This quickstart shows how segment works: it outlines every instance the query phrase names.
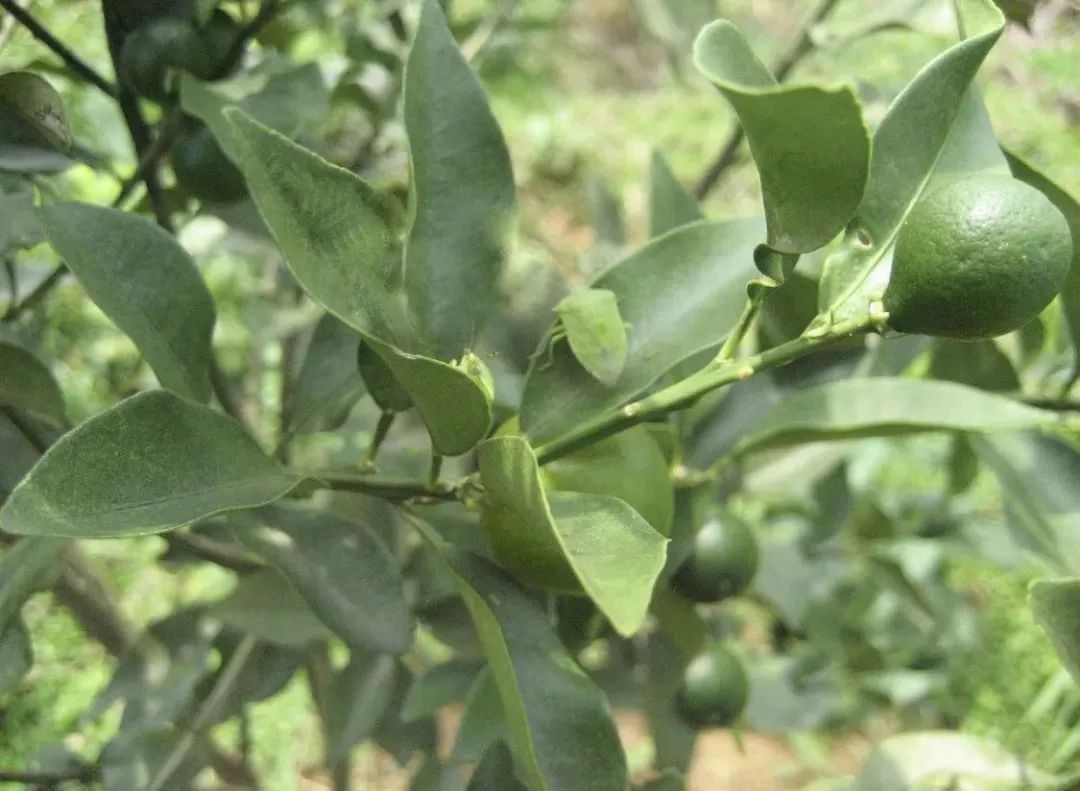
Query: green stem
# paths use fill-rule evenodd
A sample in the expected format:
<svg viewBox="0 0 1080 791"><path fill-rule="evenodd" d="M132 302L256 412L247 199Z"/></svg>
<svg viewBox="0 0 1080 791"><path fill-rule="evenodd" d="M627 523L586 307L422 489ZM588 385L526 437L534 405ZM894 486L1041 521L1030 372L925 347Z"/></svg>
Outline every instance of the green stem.
<svg viewBox="0 0 1080 791"><path fill-rule="evenodd" d="M377 454L388 434L396 417L396 413L392 411L383 411L380 415L373 435L360 466L361 470L368 471L374 471Z"/></svg>
<svg viewBox="0 0 1080 791"><path fill-rule="evenodd" d="M545 464L593 442L624 430L639 423L691 406L704 394L735 382L747 379L761 371L786 364L816 348L871 329L873 324L869 317L860 317L833 325L830 332L803 336L763 352L737 360L714 359L708 366L684 380L585 424L573 432L539 447L536 451L539 462Z"/></svg>
<svg viewBox="0 0 1080 791"><path fill-rule="evenodd" d="M735 326L728 336L716 357L714 361L726 361L734 359L743 340L753 321L759 312L763 301L762 299L748 299Z"/></svg>
<svg viewBox="0 0 1080 791"><path fill-rule="evenodd" d="M444 457L433 452L427 478L427 488L432 491L439 490L439 477L441 470Z"/></svg>

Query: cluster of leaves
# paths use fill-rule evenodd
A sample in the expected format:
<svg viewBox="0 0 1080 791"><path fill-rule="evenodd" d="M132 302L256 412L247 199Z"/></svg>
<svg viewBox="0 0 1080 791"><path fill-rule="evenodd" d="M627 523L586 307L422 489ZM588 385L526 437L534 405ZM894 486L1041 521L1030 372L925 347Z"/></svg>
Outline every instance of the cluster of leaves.
<svg viewBox="0 0 1080 791"><path fill-rule="evenodd" d="M134 343L160 383L71 428L61 386L16 332L0 335L0 529L18 538L0 559L0 689L14 685L30 666L30 639L18 613L30 594L70 574L75 540L165 534L171 562L212 562L237 572L228 596L168 615L129 646L87 719L123 700L121 729L92 765L61 768L117 788L189 788L208 765L228 780L249 782L209 735L305 670L326 732L326 764L340 777L356 744L372 740L413 771L413 788L628 789L632 776L610 706L636 705L648 714L656 747L652 789L681 789L695 738L673 709L682 669L734 624L725 608L693 605L671 584L708 512L721 500L750 524L763 550L754 595L767 605L777 655L754 662L746 724L777 732L856 721L877 707L916 708L942 690L948 653L970 648L969 612L945 583L946 548L932 524L905 529L903 503L883 502L852 460L857 440L941 431L952 435L948 499L967 491L982 467L998 479L1014 541L1060 578L1034 586L1033 607L1069 668L1080 673L1079 553L1070 533L1079 512L1077 427L1041 392L1031 405L1018 392L1030 381L1071 385L1080 355L1077 266L1062 297L1017 338L1022 351L1010 359L992 340L973 343L868 336L884 328L881 301L897 233L922 194L959 174L1010 173L1043 191L1080 231L1078 204L1041 174L999 149L973 78L1005 25L989 0L958 0L959 39L906 85L872 134L852 86L778 83L734 25L710 22L695 40L694 62L737 112L761 177L764 219L708 221L657 154L652 171L651 240L557 303L544 329L510 310L502 286L517 209L509 151L483 91L436 0L424 0L415 15L387 3L389 47L374 35L354 43L359 63L328 96L319 69L265 58L225 83L208 83L189 73L168 75L157 149L196 118L244 183L224 204L179 185L173 198L219 217L284 257L292 284L323 311L293 371L274 454L235 408L214 358L215 301L192 257L170 232L172 210L160 200L155 145L143 149L148 200L157 217L31 193L29 177L67 168L72 147L60 99L42 78L22 72L0 76L0 166L17 172L3 256L45 241L64 263L39 289L71 270L96 306ZM852 782L855 789L901 788L932 774L1045 784L1060 783L962 735L912 734L882 744ZM334 163L295 139L344 101L381 124L393 116L398 81L411 176L407 189L358 176L370 140ZM306 435L337 430L366 407L367 454L312 464L299 447ZM437 714L449 704L462 704L464 715L448 760L436 753ZM392 94L375 101L357 78L371 60L391 76ZM36 303L11 291L12 328Z"/></svg>

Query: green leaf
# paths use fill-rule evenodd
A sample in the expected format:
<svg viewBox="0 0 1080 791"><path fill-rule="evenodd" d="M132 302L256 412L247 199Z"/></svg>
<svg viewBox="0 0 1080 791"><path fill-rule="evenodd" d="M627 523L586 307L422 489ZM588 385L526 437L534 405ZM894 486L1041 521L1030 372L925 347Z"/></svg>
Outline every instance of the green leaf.
<svg viewBox="0 0 1080 791"><path fill-rule="evenodd" d="M281 573L273 569L264 569L241 576L234 589L227 597L209 607L209 614L231 627L265 642L289 647L300 648L313 642L328 640L333 634L313 612L305 600Z"/></svg>
<svg viewBox="0 0 1080 791"><path fill-rule="evenodd" d="M391 370L370 344L362 341L357 351L357 368L367 390L375 404L384 412L404 412L413 408L412 399L404 389Z"/></svg>
<svg viewBox="0 0 1080 791"><path fill-rule="evenodd" d="M1073 243L1073 258L1069 274L1061 292L1061 300L1070 331L1074 353L1074 371L1080 371L1080 202L1048 177L1011 152L1006 150L1005 154L1014 177L1041 191L1064 215L1069 225Z"/></svg>
<svg viewBox="0 0 1080 791"><path fill-rule="evenodd" d="M148 361L162 385L195 400L206 401L211 393L209 370L215 314L213 299L193 262L174 237L147 218L114 209L76 203L62 203L42 207L41 214L49 242L80 280L90 297L135 344Z"/></svg>
<svg viewBox="0 0 1080 791"><path fill-rule="evenodd" d="M0 409L0 504L5 500L38 460L40 453L21 430Z"/></svg>
<svg viewBox="0 0 1080 791"><path fill-rule="evenodd" d="M1062 662L1076 681L1080 685L1080 579L1076 578L1036 580L1029 587L1029 601L1035 620L1051 640Z"/></svg>
<svg viewBox="0 0 1080 791"><path fill-rule="evenodd" d="M759 220L737 220L718 223L702 222L687 225L657 239L606 271L591 286L613 292L628 332L628 351L623 373L615 387L607 387L586 372L565 344L555 344L550 365L546 354L536 356L528 374L521 409L521 426L535 443L549 441L618 406L640 393L680 362L719 345L738 319L746 300L745 284L758 273L753 263L753 251L764 230Z"/></svg>
<svg viewBox="0 0 1080 791"><path fill-rule="evenodd" d="M55 579L60 566L60 554L67 541L45 538L27 538L19 541L0 555L0 632L4 631L17 617L23 605L36 591L48 587Z"/></svg>
<svg viewBox="0 0 1080 791"><path fill-rule="evenodd" d="M237 80L212 85L201 81L189 74L182 74L180 85L180 104L185 113L201 120L207 125L224 152L235 162L238 158L231 127L223 112L226 107L235 106L264 125L290 138L294 138L309 125L326 117L329 107L329 96L324 78L317 64L309 63L258 78L255 86L251 85L253 75L245 75ZM236 95L237 87L243 91L243 96Z"/></svg>
<svg viewBox="0 0 1080 791"><path fill-rule="evenodd" d="M870 156L870 135L862 118L860 104L849 86L779 85L766 67L756 58L743 34L732 24L722 19L704 27L694 44L694 58L698 69L714 82L733 106L744 129L761 178L769 247L780 253L802 253L818 249L834 238L854 215L866 185Z"/></svg>
<svg viewBox="0 0 1080 791"><path fill-rule="evenodd" d="M560 791L571 788L582 791L624 791L629 784L626 761L608 705L599 689L575 666L554 635L543 607L494 565L478 557L448 547L443 549L455 582L473 618L503 704L511 746L523 781L531 791Z"/></svg>
<svg viewBox="0 0 1080 791"><path fill-rule="evenodd" d="M406 68L404 90L404 118L412 164L414 217L406 249L405 279L411 306L439 358L458 357L498 308L498 278L506 260L516 205L513 175L508 150L480 83L457 46L436 0L425 0Z"/></svg>
<svg viewBox="0 0 1080 791"><path fill-rule="evenodd" d="M991 789L996 791L1049 790L1061 787L1053 778L1033 767L995 742L959 732L946 731L902 732L877 744L865 761L856 778L852 791L910 791L914 789L947 787Z"/></svg>
<svg viewBox="0 0 1080 791"><path fill-rule="evenodd" d="M989 0L960 0L955 4L967 36L928 63L894 100L874 135L869 173L863 198L840 249L825 261L819 307L832 310L834 319L866 311L869 300L882 291L888 279L887 261L902 223L926 189L957 127L982 128L969 88L980 65L1003 31L1004 18ZM953 148L973 139L971 133L955 134Z"/></svg>
<svg viewBox="0 0 1080 791"><path fill-rule="evenodd" d="M932 340L929 376L935 379L955 382L991 392L1015 392L1020 390L1020 381L1012 363L993 340L964 341L939 338Z"/></svg>
<svg viewBox="0 0 1080 791"><path fill-rule="evenodd" d="M627 354L627 332L620 313L615 294L609 290L593 288L580 288L573 291L552 308L559 318L574 356L593 377L608 387L614 387L625 366Z"/></svg>
<svg viewBox="0 0 1080 791"><path fill-rule="evenodd" d="M473 774L467 787L466 791L528 791L515 774L512 756L508 748L502 741L497 741L489 747Z"/></svg>
<svg viewBox="0 0 1080 791"><path fill-rule="evenodd" d="M402 720L411 721L432 715L445 706L464 699L484 666L481 661L468 658L453 658L428 670L421 675L417 676L410 687L402 708Z"/></svg>
<svg viewBox="0 0 1080 791"><path fill-rule="evenodd" d="M674 703L677 692L682 683L683 670L691 657L678 650L664 633L655 633L649 637L645 654L645 677L643 693L643 706L656 751L655 766L659 769L671 768L685 770L689 767L697 740L697 734L676 711Z"/></svg>
<svg viewBox="0 0 1080 791"><path fill-rule="evenodd" d="M43 77L30 72L17 71L0 74L0 114L7 115L12 114L40 135L47 143L60 152L69 153L72 147L72 139L63 102L58 92Z"/></svg>
<svg viewBox="0 0 1080 791"><path fill-rule="evenodd" d="M16 618L4 627L0 627L0 698L20 681L31 669L33 662L33 649L29 633L21 619Z"/></svg>
<svg viewBox="0 0 1080 791"><path fill-rule="evenodd" d="M486 495L483 505L485 527L496 558L526 583L552 589L574 591L583 589L611 621L617 632L631 636L643 624L655 582L663 566L667 541L624 501L611 497L571 492L544 492L535 455L526 441L519 437L500 437L487 440L478 447L478 461Z"/></svg>
<svg viewBox="0 0 1080 791"><path fill-rule="evenodd" d="M387 711L393 699L398 671L398 664L393 657L384 655L369 658L354 653L348 665L339 672L332 681L328 710L328 732L332 735L328 753L331 764L335 764L347 756L350 750L356 745L372 736L381 718Z"/></svg>
<svg viewBox="0 0 1080 791"><path fill-rule="evenodd" d="M572 491L618 498L627 503L653 526L656 531L665 536L670 532L674 508L674 488L671 482L669 464L656 440L645 426L635 426L561 457L543 467L542 477L548 490Z"/></svg>
<svg viewBox="0 0 1080 791"><path fill-rule="evenodd" d="M1076 448L1063 440L1031 433L1019 433L980 437L970 437L971 443L978 457L996 476L1002 491L1008 522L1021 545L1050 560L1059 569L1073 573L1080 573L1080 455Z"/></svg>
<svg viewBox="0 0 1080 791"><path fill-rule="evenodd" d="M695 199L677 179L662 154L654 150L650 162L649 234L652 239L680 226L702 219L702 213Z"/></svg>
<svg viewBox="0 0 1080 791"><path fill-rule="evenodd" d="M472 448L490 427L490 405L482 389L462 370L430 357L407 306L389 220L393 210L368 184L348 171L336 167L234 109L224 111L235 131L240 164L261 213L283 251L293 275L313 299L365 337L410 395L427 426L438 454L456 456Z"/></svg>
<svg viewBox="0 0 1080 791"><path fill-rule="evenodd" d="M402 590L402 581L394 557L373 531L325 511L283 504L261 509L256 513L239 517L246 522L233 531L239 541L273 565L290 581L318 617L356 650L371 649L400 655L411 647L415 625Z"/></svg>
<svg viewBox="0 0 1080 791"><path fill-rule="evenodd" d="M472 684L466 697L465 706L452 752L450 761L457 764L478 763L491 745L498 742L506 730L506 722L499 691L491 672L485 670Z"/></svg>
<svg viewBox="0 0 1080 791"><path fill-rule="evenodd" d="M1009 431L1051 426L1061 421L1054 412L1034 408L1013 400L949 382L876 377L835 381L792 394L775 405L758 425L736 445L735 453L823 440L892 435L940 430L975 432Z"/></svg>
<svg viewBox="0 0 1080 791"><path fill-rule="evenodd" d="M585 186L586 192L586 203L588 210L590 224L593 228L596 244L613 248L622 248L626 243L626 232L622 204L602 178L592 177L587 179Z"/></svg>
<svg viewBox="0 0 1080 791"><path fill-rule="evenodd" d="M669 769L665 771L659 776L634 786L635 791L686 791L687 787L687 782L683 774L677 771Z"/></svg>
<svg viewBox="0 0 1080 791"><path fill-rule="evenodd" d="M62 426L66 421L64 399L59 387L46 365L28 350L12 342L0 338L0 404L25 411L56 426Z"/></svg>
<svg viewBox="0 0 1080 791"><path fill-rule="evenodd" d="M6 193L0 195L0 255L7 255L15 251L32 247L43 241L45 237L34 201L34 192L30 187Z"/></svg>
<svg viewBox="0 0 1080 791"><path fill-rule="evenodd" d="M298 482L269 458L235 421L207 407L188 402L165 390L138 394L73 429L50 448L0 509L0 526L11 533L85 538L133 535L165 531L217 513L263 505L284 495Z"/></svg>
<svg viewBox="0 0 1080 791"><path fill-rule="evenodd" d="M325 314L316 326L308 344L304 356L287 409L289 430L294 433L303 433L334 430L344 423L352 407L364 392L364 384L356 365L360 339L357 333L330 314Z"/></svg>

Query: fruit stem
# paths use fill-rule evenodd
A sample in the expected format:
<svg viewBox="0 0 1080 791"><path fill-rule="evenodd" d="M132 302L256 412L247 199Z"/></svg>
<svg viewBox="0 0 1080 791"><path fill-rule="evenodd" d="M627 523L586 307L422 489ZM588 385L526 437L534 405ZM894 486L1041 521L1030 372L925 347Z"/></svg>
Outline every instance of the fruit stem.
<svg viewBox="0 0 1080 791"><path fill-rule="evenodd" d="M765 351L736 360L715 359L704 368L687 378L638 401L630 403L581 426L573 432L539 447L536 451L539 463L544 464L642 422L691 406L704 394L735 382L747 379L763 370L782 366L818 347L872 329L874 320L868 315L862 315L832 325L827 332L805 333L798 338Z"/></svg>
<svg viewBox="0 0 1080 791"><path fill-rule="evenodd" d="M432 491L439 491L439 478L444 456L433 453L432 456L427 478L427 488Z"/></svg>
<svg viewBox="0 0 1080 791"><path fill-rule="evenodd" d="M376 468L375 461L378 451L389 433L397 413L390 411L383 411L380 415L374 433L360 465L361 472L374 472Z"/></svg>

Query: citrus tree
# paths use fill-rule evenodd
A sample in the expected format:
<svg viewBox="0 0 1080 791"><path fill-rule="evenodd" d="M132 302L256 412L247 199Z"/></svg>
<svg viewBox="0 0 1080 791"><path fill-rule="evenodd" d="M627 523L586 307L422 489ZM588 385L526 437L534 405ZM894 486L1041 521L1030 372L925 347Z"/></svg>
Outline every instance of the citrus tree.
<svg viewBox="0 0 1080 791"><path fill-rule="evenodd" d="M956 37L902 88L872 125L852 84L779 82L811 43L808 33L774 74L730 21L696 19L691 61L736 112L761 181L761 217L710 220L657 153L648 186L652 240L536 307L510 275L517 205L509 148L469 60L494 26L484 17L453 29L438 2L377 2L321 23L352 26L349 67L332 77L284 55L305 30L284 20L281 3L103 0L103 33L116 80L107 79L13 0L0 4L122 117L137 158L110 205L86 200L85 166L110 173L93 140L73 138L63 100L41 70L0 74L1 251L8 275L0 367L0 692L32 668L32 641L19 613L33 593L49 587L118 661L87 722L122 700L117 732L97 756L44 752L1 776L47 787L70 780L119 789L196 788L212 773L233 786L258 786L249 765L220 744L221 729L304 673L324 729L325 765L338 789L349 787L349 754L372 741L409 771L412 789L682 789L698 729L717 727L784 732L858 723L886 709L911 731L883 741L857 773L828 783L861 791L923 787L1069 788L1074 742L1041 768L1028 766L997 745L946 729L951 661L973 647L970 606L941 571L950 553L1029 556L1046 572L1030 591L1031 610L1070 673L1080 674L1080 436L1069 395L1080 370L1080 205L1052 180L1000 146L974 80L1007 20L991 0L955 0ZM226 224L225 244L245 246L272 263L271 293L263 302L266 339L283 354L276 414L247 411L213 341L220 293L193 259L188 228L204 215ZM64 371L36 353L56 285L70 276L137 349L160 386L132 386L105 411L69 424ZM150 534L164 537L163 565L212 565L230 576L231 593L175 612L130 635L79 545ZM645 762L627 759L612 710L644 711L654 745ZM974 487L996 479L1009 531L982 534ZM943 470L944 490L925 503L909 496L920 468ZM446 708L463 712L449 750L436 744ZM929 446L862 443L912 435L941 441Z"/></svg>

